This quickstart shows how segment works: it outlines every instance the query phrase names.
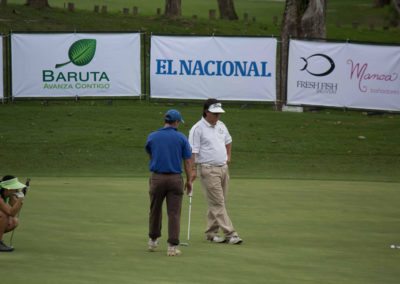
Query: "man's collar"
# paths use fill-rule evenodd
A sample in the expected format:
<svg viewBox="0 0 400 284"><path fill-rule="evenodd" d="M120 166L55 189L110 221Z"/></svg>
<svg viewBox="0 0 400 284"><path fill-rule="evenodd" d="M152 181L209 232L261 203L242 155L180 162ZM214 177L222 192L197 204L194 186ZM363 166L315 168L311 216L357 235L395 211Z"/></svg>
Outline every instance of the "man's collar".
<svg viewBox="0 0 400 284"><path fill-rule="evenodd" d="M160 130L173 130L177 131L177 128L170 126L166 126L159 129Z"/></svg>
<svg viewBox="0 0 400 284"><path fill-rule="evenodd" d="M219 121L216 121L218 122L214 125L210 124L203 116L202 119L203 123L207 124L205 125L212 128L213 128L217 125Z"/></svg>

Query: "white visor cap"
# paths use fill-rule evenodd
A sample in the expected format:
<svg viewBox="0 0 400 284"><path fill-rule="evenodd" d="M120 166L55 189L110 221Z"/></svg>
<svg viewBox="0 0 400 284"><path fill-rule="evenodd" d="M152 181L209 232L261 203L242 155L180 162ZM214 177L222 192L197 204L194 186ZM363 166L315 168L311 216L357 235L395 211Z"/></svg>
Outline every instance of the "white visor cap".
<svg viewBox="0 0 400 284"><path fill-rule="evenodd" d="M210 105L208 109L209 112L214 113L225 113L225 112L222 108L222 104L220 103L217 103Z"/></svg>

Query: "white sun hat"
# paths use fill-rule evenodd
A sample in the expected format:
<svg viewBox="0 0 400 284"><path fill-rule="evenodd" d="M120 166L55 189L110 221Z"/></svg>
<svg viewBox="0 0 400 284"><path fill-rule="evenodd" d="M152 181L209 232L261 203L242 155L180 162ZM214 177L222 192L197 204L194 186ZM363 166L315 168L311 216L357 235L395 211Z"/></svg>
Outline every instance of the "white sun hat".
<svg viewBox="0 0 400 284"><path fill-rule="evenodd" d="M222 104L220 103L215 103L211 105L210 105L208 109L209 112L214 113L225 113L225 112L222 108Z"/></svg>

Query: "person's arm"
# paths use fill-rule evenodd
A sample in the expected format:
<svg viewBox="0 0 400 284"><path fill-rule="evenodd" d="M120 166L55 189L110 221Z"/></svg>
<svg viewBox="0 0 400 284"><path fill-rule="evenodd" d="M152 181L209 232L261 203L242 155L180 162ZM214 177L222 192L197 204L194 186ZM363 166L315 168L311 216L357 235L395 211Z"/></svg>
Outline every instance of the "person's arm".
<svg viewBox="0 0 400 284"><path fill-rule="evenodd" d="M230 144L226 144L227 158L227 163L229 164L231 161L231 155L232 143L228 143Z"/></svg>
<svg viewBox="0 0 400 284"><path fill-rule="evenodd" d="M196 155L197 155L196 153L192 153L191 162L191 182L193 183L197 177L197 164L195 163L196 159Z"/></svg>
<svg viewBox="0 0 400 284"><path fill-rule="evenodd" d="M186 176L185 188L187 195L191 195L192 191L192 183L194 179L193 180L192 173L192 165L191 158L184 160L184 168Z"/></svg>
<svg viewBox="0 0 400 284"><path fill-rule="evenodd" d="M190 130L189 137L189 142L191 146L192 150L191 163L192 179L192 183L194 182L197 177L197 166L196 162L197 160L197 156L200 150L201 140L201 133L200 128L199 128L195 126Z"/></svg>
<svg viewBox="0 0 400 284"><path fill-rule="evenodd" d="M10 204L12 204L12 206L4 202L4 200L0 198L0 210L4 212L6 215L14 217L16 216L22 207L23 203L23 198L18 198L14 196L10 197Z"/></svg>

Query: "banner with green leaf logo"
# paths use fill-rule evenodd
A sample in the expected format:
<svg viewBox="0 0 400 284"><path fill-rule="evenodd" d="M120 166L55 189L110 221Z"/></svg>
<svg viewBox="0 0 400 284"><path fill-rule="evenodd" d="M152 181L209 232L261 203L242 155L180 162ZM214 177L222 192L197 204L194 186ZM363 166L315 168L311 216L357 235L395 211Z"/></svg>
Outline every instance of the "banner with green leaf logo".
<svg viewBox="0 0 400 284"><path fill-rule="evenodd" d="M11 35L12 51L12 97L67 97L84 96L99 97L122 96L141 96L141 76L140 33L129 33L63 34L30 34L16 33Z"/></svg>
<svg viewBox="0 0 400 284"><path fill-rule="evenodd" d="M96 48L96 40L94 39L81 39L83 40L79 40L72 44L68 52L68 54L70 61L60 64L56 64L55 68L59 68L72 62L74 64L77 66L83 66L89 64L94 57Z"/></svg>

